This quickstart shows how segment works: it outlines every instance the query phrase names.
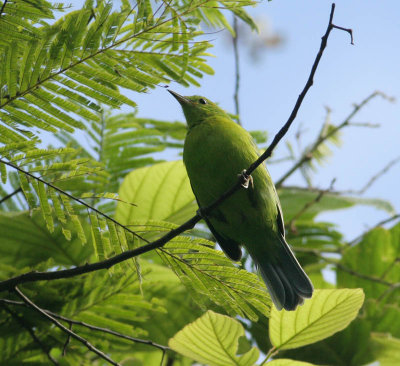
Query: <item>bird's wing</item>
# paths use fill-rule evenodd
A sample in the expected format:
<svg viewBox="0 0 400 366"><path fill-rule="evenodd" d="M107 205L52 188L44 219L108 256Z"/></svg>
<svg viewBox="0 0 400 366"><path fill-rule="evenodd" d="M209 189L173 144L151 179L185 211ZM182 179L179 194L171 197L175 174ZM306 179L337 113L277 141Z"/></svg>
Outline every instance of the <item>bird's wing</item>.
<svg viewBox="0 0 400 366"><path fill-rule="evenodd" d="M209 219L205 217L203 217L208 227L220 246L224 252L231 260L235 261L239 261L242 256L242 252L239 243L218 233L214 228L211 223ZM200 209L201 206L196 196L197 203ZM219 209L215 209L212 213L216 214Z"/></svg>
<svg viewBox="0 0 400 366"><path fill-rule="evenodd" d="M284 221L281 208L278 200L277 207L277 212L278 210L277 219L277 224L279 232L282 236L284 238L285 238L285 234Z"/></svg>
<svg viewBox="0 0 400 366"><path fill-rule="evenodd" d="M234 261L238 261L240 260L242 256L242 252L239 243L229 238L224 237L223 235L218 233L207 218L204 218L204 219L208 226L212 234L213 234L221 248L222 248L224 252L230 259Z"/></svg>

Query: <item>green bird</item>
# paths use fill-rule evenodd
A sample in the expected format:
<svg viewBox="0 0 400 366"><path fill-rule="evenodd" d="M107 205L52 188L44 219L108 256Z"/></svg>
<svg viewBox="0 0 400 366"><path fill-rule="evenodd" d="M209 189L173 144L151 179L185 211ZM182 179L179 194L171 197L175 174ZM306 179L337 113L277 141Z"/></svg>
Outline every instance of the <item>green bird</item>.
<svg viewBox="0 0 400 366"><path fill-rule="evenodd" d="M265 165L261 164L253 173L247 189L241 189L231 196L204 218L210 230L227 256L234 261L239 261L242 255L241 246L244 246L259 269L273 301L278 310L293 310L307 298L311 298L313 291L312 283L299 264L285 239L284 223L280 203L274 185ZM235 184L238 175L259 157L260 153L250 134L231 119L225 111L205 97L197 96L184 97L168 89L182 107L188 127L184 145L183 159L194 194L200 207L206 207Z"/></svg>

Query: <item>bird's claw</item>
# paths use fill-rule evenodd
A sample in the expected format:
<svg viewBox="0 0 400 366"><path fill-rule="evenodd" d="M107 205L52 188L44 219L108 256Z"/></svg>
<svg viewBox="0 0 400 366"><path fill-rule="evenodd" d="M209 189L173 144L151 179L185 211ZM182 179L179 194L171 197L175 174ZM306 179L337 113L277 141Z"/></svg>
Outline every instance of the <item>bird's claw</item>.
<svg viewBox="0 0 400 366"><path fill-rule="evenodd" d="M252 189L254 186L254 184L252 176L247 174L246 171L247 170L243 170L241 174L237 175L241 177L242 177L243 181L244 182L240 185L246 189L248 189L250 183Z"/></svg>

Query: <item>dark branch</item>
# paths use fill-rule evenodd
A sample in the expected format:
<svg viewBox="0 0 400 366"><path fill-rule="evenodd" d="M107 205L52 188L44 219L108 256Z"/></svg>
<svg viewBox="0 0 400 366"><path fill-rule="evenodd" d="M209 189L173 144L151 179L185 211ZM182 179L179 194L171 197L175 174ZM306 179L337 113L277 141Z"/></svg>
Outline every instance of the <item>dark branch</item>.
<svg viewBox="0 0 400 366"><path fill-rule="evenodd" d="M209 206L199 209L198 213L179 227L172 230L162 237L153 242L133 250L129 250L106 260L69 269L51 272L29 272L0 282L0 291L10 289L19 284L33 281L50 280L65 278L98 270L107 269L121 262L139 255L161 247L170 240L185 231L194 227L194 225L242 187L246 182L250 174L265 160L271 156L272 152L288 130L294 120L306 94L313 84L313 79L319 63L327 44L328 37L333 27L332 21L336 4L332 4L328 27L322 39L319 51L314 62L306 84L298 98L293 110L285 124L276 135L271 144L267 149L239 178L235 185L223 194ZM11 166L10 162L6 164ZM62 191L55 187L56 190Z"/></svg>
<svg viewBox="0 0 400 366"><path fill-rule="evenodd" d="M1 204L7 200L11 198L15 195L21 192L22 192L22 190L20 186L19 188L18 188L9 194L4 197L0 200L0 204Z"/></svg>
<svg viewBox="0 0 400 366"><path fill-rule="evenodd" d="M66 333L86 346L89 350L93 352L111 364L115 366L121 366L120 364L112 360L111 358L95 347L85 339L64 326L58 321L53 317L48 314L42 309L35 304L27 297L15 286L14 290L19 297L23 300L23 302L27 304L27 306L33 309L40 314L45 318L50 321L56 326Z"/></svg>

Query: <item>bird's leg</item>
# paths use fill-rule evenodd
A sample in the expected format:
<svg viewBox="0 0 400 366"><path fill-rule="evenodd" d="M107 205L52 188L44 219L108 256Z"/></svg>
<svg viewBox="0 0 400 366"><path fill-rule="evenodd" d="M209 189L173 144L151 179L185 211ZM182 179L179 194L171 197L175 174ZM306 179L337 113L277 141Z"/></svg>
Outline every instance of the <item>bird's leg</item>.
<svg viewBox="0 0 400 366"><path fill-rule="evenodd" d="M248 189L250 182L251 188L254 188L254 184L252 176L247 174L246 170L244 169L238 176L242 177L243 183L241 184L244 188Z"/></svg>

